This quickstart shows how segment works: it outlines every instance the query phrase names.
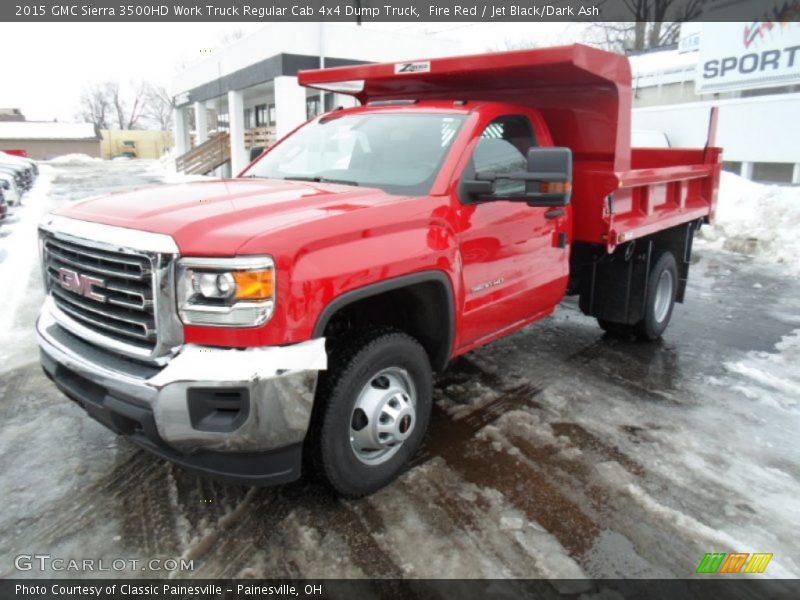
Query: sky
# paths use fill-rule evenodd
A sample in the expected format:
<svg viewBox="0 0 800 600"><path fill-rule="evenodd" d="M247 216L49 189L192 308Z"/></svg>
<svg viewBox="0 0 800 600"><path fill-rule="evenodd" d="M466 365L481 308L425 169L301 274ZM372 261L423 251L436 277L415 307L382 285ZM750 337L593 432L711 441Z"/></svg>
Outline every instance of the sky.
<svg viewBox="0 0 800 600"><path fill-rule="evenodd" d="M81 91L90 84L111 80L127 81L143 80L169 87L170 79L181 67L203 58L224 45L225 38L236 31L246 35L266 25L262 23L0 23L0 55L3 65L0 87L0 108L20 108L28 120L44 120L75 121ZM503 49L523 42L534 41L540 46L578 41L582 25L563 23L374 23L363 27L436 35L461 41L464 52L478 52Z"/></svg>

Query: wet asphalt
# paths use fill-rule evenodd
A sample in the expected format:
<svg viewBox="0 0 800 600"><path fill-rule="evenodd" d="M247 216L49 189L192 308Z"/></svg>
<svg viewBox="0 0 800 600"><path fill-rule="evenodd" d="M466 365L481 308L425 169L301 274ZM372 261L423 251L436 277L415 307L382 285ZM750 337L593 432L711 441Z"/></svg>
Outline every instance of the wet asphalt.
<svg viewBox="0 0 800 600"><path fill-rule="evenodd" d="M40 371L32 338L32 321L42 297L39 279L33 272L13 329L0 344L17 347L0 379L0 577L79 576L75 573L16 571L16 555L42 553L65 558L192 559L194 568L180 577L522 577L690 577L706 552L774 552L767 575L800 577L800 453L796 443L800 417L800 375L795 331L800 327L800 283L781 269L748 256L697 249L684 305L678 305L663 340L648 344L611 339L568 298L550 318L459 359L436 381L434 413L426 443L400 481L359 502L338 500L312 478L279 488L244 488L202 479L149 455L96 423L60 394ZM54 205L92 193L161 181L155 167L130 163L55 167L48 202ZM125 569L96 576L165 577L175 572ZM14 248L8 248L2 260L14 260Z"/></svg>

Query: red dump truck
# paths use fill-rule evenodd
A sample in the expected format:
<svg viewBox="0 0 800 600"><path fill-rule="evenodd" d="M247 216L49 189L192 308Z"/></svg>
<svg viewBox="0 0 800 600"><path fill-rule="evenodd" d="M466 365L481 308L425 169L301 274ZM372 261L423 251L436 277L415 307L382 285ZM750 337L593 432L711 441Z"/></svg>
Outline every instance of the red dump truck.
<svg viewBox="0 0 800 600"><path fill-rule="evenodd" d="M579 295L580 308L610 334L654 340L666 329L675 303L684 299L694 232L713 218L721 166L721 150L713 145L713 114L709 126L709 143L703 148L631 149L631 75L627 58L580 45L300 72L299 81L306 86L354 96L361 105L315 117L275 144L235 178L148 188L88 200L59 209L44 220L39 234L47 296L37 326L43 369L64 393L105 425L158 455L206 475L247 484L276 484L298 478L304 465L313 468L338 494L353 497L369 494L395 479L422 442L431 412L433 372L444 370L452 359L548 316L566 295Z"/></svg>

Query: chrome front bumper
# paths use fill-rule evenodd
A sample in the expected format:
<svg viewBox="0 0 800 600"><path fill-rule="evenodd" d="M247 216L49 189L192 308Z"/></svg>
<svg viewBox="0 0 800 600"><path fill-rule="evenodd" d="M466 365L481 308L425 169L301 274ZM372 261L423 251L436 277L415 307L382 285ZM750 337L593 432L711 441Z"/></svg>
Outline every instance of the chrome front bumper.
<svg viewBox="0 0 800 600"><path fill-rule="evenodd" d="M37 322L36 329L46 371L69 397L84 395L88 398L75 398L90 412L124 405L152 413L158 439L152 440L182 454L191 454L196 452L253 453L270 451L302 443L308 430L318 372L326 367L324 339L317 339L292 346L233 350L185 345L164 367L144 365L90 345L61 327L53 316L54 306L48 297ZM204 430L190 411L188 392L199 388L205 390L246 389L247 411L231 431ZM90 390L86 394L68 390L67 379L80 390Z"/></svg>

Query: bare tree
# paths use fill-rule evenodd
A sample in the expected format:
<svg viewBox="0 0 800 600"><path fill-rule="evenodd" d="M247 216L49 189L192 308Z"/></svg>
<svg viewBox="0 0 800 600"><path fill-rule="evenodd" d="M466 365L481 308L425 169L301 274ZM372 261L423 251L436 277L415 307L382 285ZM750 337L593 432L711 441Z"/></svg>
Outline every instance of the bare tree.
<svg viewBox="0 0 800 600"><path fill-rule="evenodd" d="M142 108L146 87L144 83L137 83L132 85L132 91L124 90L118 81L106 83L108 96L116 114L116 121L119 129L124 130L137 128L140 119L142 115Z"/></svg>
<svg viewBox="0 0 800 600"><path fill-rule="evenodd" d="M165 87L159 85L147 84L144 99L144 107L142 113L143 121L152 127L165 131L172 129L173 118L174 100Z"/></svg>
<svg viewBox="0 0 800 600"><path fill-rule="evenodd" d="M518 40L507 38L501 42L486 47L486 51L493 52L497 52L517 50L530 49L539 47L541 45L535 40L524 39L522 40Z"/></svg>
<svg viewBox="0 0 800 600"><path fill-rule="evenodd" d="M82 93L80 99L80 108L77 114L78 118L85 122L94 123L96 130L107 129L111 110L111 108L104 85L94 85L85 89Z"/></svg>
<svg viewBox="0 0 800 600"><path fill-rule="evenodd" d="M631 51L639 51L671 44L677 41L681 23L695 19L702 13L702 0L622 0L631 17L631 22L606 22L593 24L589 29L589 41L611 50L620 52Z"/></svg>
<svg viewBox="0 0 800 600"><path fill-rule="evenodd" d="M81 95L78 116L84 120L94 123L98 129L107 129L113 127L123 130L139 128L142 119L147 97L148 85L142 82L132 83L128 86L121 85L119 81L108 81L104 83L91 85Z"/></svg>
<svg viewBox="0 0 800 600"><path fill-rule="evenodd" d="M223 33L219 38L219 42L221 46L227 46L232 44L243 38L247 35L245 31L241 28L236 28Z"/></svg>

